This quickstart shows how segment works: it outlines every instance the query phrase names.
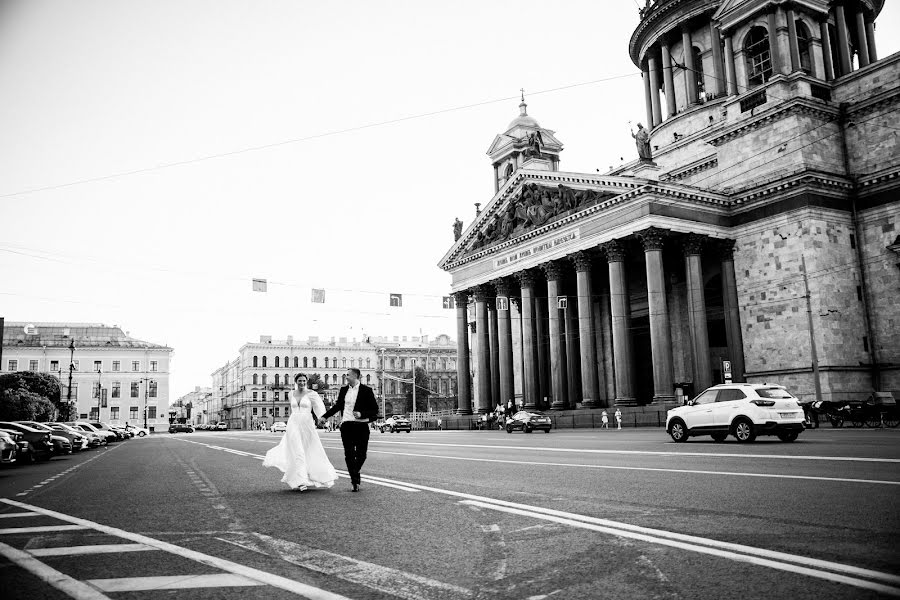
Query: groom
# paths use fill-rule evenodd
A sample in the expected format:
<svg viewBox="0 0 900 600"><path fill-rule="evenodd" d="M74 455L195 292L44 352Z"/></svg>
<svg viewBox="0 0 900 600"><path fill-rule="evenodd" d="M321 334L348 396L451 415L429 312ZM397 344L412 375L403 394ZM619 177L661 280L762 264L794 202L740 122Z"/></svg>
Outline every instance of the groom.
<svg viewBox="0 0 900 600"><path fill-rule="evenodd" d="M360 470L365 460L369 436L369 422L378 419L378 406L372 389L360 383L360 369L350 368L347 373L348 385L341 387L337 400L334 406L326 412L320 420L321 425L327 418L341 411L342 421L340 428L347 466L351 479L353 493L360 490Z"/></svg>

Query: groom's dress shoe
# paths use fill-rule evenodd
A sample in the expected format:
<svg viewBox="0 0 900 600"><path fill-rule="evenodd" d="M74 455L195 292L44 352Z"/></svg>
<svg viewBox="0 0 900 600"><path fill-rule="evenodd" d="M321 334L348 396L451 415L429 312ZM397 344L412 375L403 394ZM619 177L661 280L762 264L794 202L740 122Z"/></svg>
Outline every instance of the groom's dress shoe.
<svg viewBox="0 0 900 600"><path fill-rule="evenodd" d="M352 492L359 492L360 490L360 486L358 483L354 483L352 486Z"/></svg>

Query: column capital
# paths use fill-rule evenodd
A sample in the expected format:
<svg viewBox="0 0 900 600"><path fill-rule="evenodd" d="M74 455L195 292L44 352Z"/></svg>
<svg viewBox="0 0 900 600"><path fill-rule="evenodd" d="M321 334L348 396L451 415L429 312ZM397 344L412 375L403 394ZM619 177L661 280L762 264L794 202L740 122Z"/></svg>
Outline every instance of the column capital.
<svg viewBox="0 0 900 600"><path fill-rule="evenodd" d="M496 290L496 295L506 297L512 296L516 287L513 281L512 277L502 277L494 281L494 285Z"/></svg>
<svg viewBox="0 0 900 600"><path fill-rule="evenodd" d="M733 261L734 254L735 240L731 239L718 239L715 243L715 249L721 261Z"/></svg>
<svg viewBox="0 0 900 600"><path fill-rule="evenodd" d="M585 272L590 270L592 261L592 256L587 252L583 251L579 251L567 257L574 263L576 272Z"/></svg>
<svg viewBox="0 0 900 600"><path fill-rule="evenodd" d="M533 289L536 282L536 273L530 269L525 269L527 270L520 271L514 274L514 275L519 281L521 288Z"/></svg>
<svg viewBox="0 0 900 600"><path fill-rule="evenodd" d="M515 305L518 310L521 310L521 297L517 296L510 296L510 301Z"/></svg>
<svg viewBox="0 0 900 600"><path fill-rule="evenodd" d="M467 305L470 294L469 290L463 290L452 294L456 307Z"/></svg>
<svg viewBox="0 0 900 600"><path fill-rule="evenodd" d="M650 227L646 229L635 233L642 243L645 252L657 250L662 250L665 239L669 234L668 230L661 229L656 227Z"/></svg>
<svg viewBox="0 0 900 600"><path fill-rule="evenodd" d="M476 302L487 302L489 298L494 297L494 291L491 285L486 284L482 284L474 287L474 297Z"/></svg>
<svg viewBox="0 0 900 600"><path fill-rule="evenodd" d="M555 260L540 265L548 281L557 281L563 278L564 270L561 261Z"/></svg>
<svg viewBox="0 0 900 600"><path fill-rule="evenodd" d="M627 247L619 240L611 240L611 241L604 243L601 248L605 255L607 260L609 263L616 262L625 262L627 255Z"/></svg>
<svg viewBox="0 0 900 600"><path fill-rule="evenodd" d="M682 238L682 248L685 256L696 255L702 254L702 250L708 239L707 236L693 233L690 233Z"/></svg>

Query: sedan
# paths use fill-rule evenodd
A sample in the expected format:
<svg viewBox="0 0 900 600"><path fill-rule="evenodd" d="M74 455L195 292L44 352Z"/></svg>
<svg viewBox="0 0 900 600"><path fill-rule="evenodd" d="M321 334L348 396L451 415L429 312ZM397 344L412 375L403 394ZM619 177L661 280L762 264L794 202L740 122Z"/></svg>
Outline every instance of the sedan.
<svg viewBox="0 0 900 600"><path fill-rule="evenodd" d="M181 432L188 433L193 433L194 429L191 425L187 424L174 423L169 425L168 432L171 433L177 433Z"/></svg>
<svg viewBox="0 0 900 600"><path fill-rule="evenodd" d="M272 424L271 431L274 432L286 432L287 425L284 421L278 421Z"/></svg>
<svg viewBox="0 0 900 600"><path fill-rule="evenodd" d="M24 460L27 462L32 462L36 460L49 460L53 454L53 446L51 440L51 435L48 431L39 430L17 422L0 422L0 428L10 430L18 431L29 444L28 457Z"/></svg>
<svg viewBox="0 0 900 600"><path fill-rule="evenodd" d="M16 462L16 458L18 453L18 445L14 439L12 434L4 431L0 431L0 464L8 464Z"/></svg>
<svg viewBox="0 0 900 600"><path fill-rule="evenodd" d="M515 430L519 429L526 433L530 433L537 429L543 429L545 433L549 433L552 427L551 418L538 411L519 411L507 420L506 427L507 433L511 433Z"/></svg>
<svg viewBox="0 0 900 600"><path fill-rule="evenodd" d="M105 436L78 427L72 426L63 423L54 422L46 424L50 427L60 436L64 432L82 437L82 449L97 447L103 444L106 440Z"/></svg>
<svg viewBox="0 0 900 600"><path fill-rule="evenodd" d="M149 435L149 430L145 428L132 425L126 425L125 427L126 431L130 432L133 436L142 437Z"/></svg>
<svg viewBox="0 0 900 600"><path fill-rule="evenodd" d="M52 436L65 438L69 443L71 447L65 453L70 453L74 450L79 450L87 447L86 441L86 437L80 433L58 425L49 423L41 423L30 421L22 421L20 422L31 427L49 432ZM51 438L58 454L62 443L52 438Z"/></svg>

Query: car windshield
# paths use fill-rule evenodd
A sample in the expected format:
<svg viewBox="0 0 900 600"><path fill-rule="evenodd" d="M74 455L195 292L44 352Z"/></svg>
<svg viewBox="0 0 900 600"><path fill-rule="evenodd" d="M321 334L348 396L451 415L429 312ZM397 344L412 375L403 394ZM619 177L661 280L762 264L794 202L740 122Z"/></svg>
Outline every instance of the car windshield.
<svg viewBox="0 0 900 600"><path fill-rule="evenodd" d="M785 390L781 388L761 388L756 390L758 395L763 398L774 399L791 399L794 397Z"/></svg>

